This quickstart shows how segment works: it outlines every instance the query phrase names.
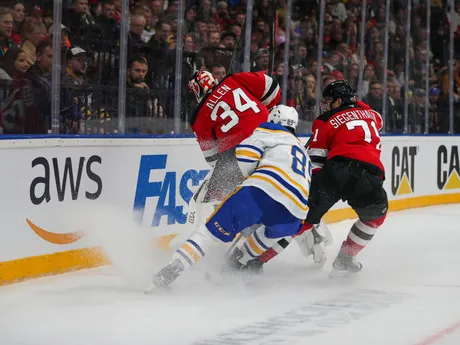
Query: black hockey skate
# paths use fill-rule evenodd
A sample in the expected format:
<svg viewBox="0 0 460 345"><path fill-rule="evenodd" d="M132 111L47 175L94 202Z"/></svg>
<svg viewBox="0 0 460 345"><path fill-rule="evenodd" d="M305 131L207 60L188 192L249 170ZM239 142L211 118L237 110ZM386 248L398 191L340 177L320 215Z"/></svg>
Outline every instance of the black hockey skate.
<svg viewBox="0 0 460 345"><path fill-rule="evenodd" d="M330 274L329 277L333 278L334 277L347 275L357 273L362 270L363 267L361 263L357 261L355 257L344 253L341 250L333 263L333 269Z"/></svg>
<svg viewBox="0 0 460 345"><path fill-rule="evenodd" d="M263 274L263 267L264 263L257 258L249 261L248 261L247 265L246 265L241 268L246 272L251 273L249 274L259 275Z"/></svg>
<svg viewBox="0 0 460 345"><path fill-rule="evenodd" d="M146 293L149 293L156 289L160 288L163 289L168 287L171 283L175 281L180 274L184 269L183 264L179 260L175 260L166 266L157 273L153 278L153 282L151 286L146 290Z"/></svg>
<svg viewBox="0 0 460 345"><path fill-rule="evenodd" d="M257 258L248 261L246 265L242 264L239 260L243 255L242 251L236 247L228 258L222 270L222 274L231 275L241 275L247 278L253 275L259 275L263 273L263 265L264 263Z"/></svg>
<svg viewBox="0 0 460 345"><path fill-rule="evenodd" d="M236 247L228 257L226 261L221 270L222 275L232 275L238 272L241 272L244 265L238 260L243 256L243 252L239 249L237 248Z"/></svg>

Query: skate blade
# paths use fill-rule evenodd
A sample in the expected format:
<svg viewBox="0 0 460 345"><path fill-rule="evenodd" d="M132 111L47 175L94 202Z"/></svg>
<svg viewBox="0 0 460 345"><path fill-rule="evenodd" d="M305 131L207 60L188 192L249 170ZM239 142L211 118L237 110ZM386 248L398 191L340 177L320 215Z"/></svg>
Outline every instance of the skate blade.
<svg viewBox="0 0 460 345"><path fill-rule="evenodd" d="M329 274L328 278L329 277L331 279L353 279L359 275L357 274L361 271L353 272L346 271L340 270L336 270L338 269L333 268Z"/></svg>
<svg viewBox="0 0 460 345"><path fill-rule="evenodd" d="M149 287L145 290L144 294L149 294L156 293L160 291L165 291L169 289L170 288L169 284L168 286L163 286L156 284L154 283L156 282L152 282Z"/></svg>
<svg viewBox="0 0 460 345"><path fill-rule="evenodd" d="M144 292L144 294L149 295L147 294L152 294L154 291L158 289L158 288L155 284L151 284Z"/></svg>
<svg viewBox="0 0 460 345"><path fill-rule="evenodd" d="M171 292L171 286L162 287L154 284L152 284L144 291L144 295L156 295L167 294Z"/></svg>

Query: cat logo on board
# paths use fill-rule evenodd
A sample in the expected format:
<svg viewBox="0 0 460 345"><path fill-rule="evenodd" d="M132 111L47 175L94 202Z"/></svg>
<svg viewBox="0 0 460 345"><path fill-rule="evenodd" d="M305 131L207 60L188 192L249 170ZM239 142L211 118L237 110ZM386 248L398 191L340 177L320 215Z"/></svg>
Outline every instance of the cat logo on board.
<svg viewBox="0 0 460 345"><path fill-rule="evenodd" d="M458 146L454 146L448 147L442 145L438 148L437 157L437 185L440 190L447 190L460 189L460 170L459 157Z"/></svg>
<svg viewBox="0 0 460 345"><path fill-rule="evenodd" d="M414 146L405 146L401 147L395 146L392 151L392 163L391 186L392 195L402 195L413 194L415 191L414 183L415 169L415 158L418 152L418 147Z"/></svg>

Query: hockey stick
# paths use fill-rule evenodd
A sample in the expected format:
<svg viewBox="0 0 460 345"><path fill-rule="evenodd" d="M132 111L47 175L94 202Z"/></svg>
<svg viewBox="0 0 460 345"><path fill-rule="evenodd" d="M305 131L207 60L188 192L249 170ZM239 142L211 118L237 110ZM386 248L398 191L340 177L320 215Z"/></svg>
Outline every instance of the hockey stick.
<svg viewBox="0 0 460 345"><path fill-rule="evenodd" d="M276 10L275 5L275 0L269 0L268 6L269 8L269 20L270 46L269 48L270 52L269 61L268 76L272 76L274 68L275 43L275 14ZM285 49L287 49L286 46Z"/></svg>
<svg viewBox="0 0 460 345"><path fill-rule="evenodd" d="M240 54L237 54L237 52L241 41L241 37L243 35L240 35L240 37L237 38L234 49L232 51L232 55L226 70L227 71L227 75L231 74L236 73L235 71L231 70L233 66L233 64L235 57ZM246 30L246 26L247 20L245 20L242 27L241 28L241 32L243 32Z"/></svg>
<svg viewBox="0 0 460 345"><path fill-rule="evenodd" d="M241 234L239 234L237 238L233 242L229 249L226 252L224 256L224 260L227 260L228 258L240 241L242 237L245 237Z"/></svg>

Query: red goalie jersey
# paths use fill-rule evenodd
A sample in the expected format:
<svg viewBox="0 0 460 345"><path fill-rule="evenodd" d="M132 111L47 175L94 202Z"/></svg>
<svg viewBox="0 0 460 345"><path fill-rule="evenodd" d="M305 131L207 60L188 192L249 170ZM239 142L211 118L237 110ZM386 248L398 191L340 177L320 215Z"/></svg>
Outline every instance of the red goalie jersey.
<svg viewBox="0 0 460 345"><path fill-rule="evenodd" d="M191 120L191 126L197 137L198 142L207 162L212 165L216 162L219 154L237 146L242 141L251 135L258 126L267 120L269 113L269 109L278 104L281 98L279 85L275 80L261 72L252 73L244 72L227 76L205 96L198 106Z"/></svg>
<svg viewBox="0 0 460 345"><path fill-rule="evenodd" d="M384 168L380 158L381 152L381 141L379 133L382 127L382 119L379 113L370 108L367 104L357 101L354 105L348 106L343 106L324 113L315 120L313 126L312 135L308 144L308 152L313 164L313 172L319 170L323 165L326 160L338 156L356 160L378 167L384 175Z"/></svg>

